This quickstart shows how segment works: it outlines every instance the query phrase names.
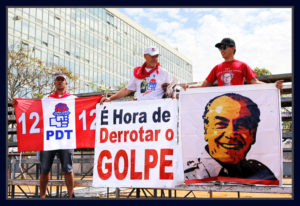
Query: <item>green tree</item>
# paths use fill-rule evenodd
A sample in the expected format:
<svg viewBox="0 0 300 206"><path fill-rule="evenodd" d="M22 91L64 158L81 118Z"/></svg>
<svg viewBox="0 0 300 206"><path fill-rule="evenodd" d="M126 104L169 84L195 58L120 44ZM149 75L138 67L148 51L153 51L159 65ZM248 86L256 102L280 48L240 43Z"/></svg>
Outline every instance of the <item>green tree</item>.
<svg viewBox="0 0 300 206"><path fill-rule="evenodd" d="M116 86L116 89L119 90L120 90L126 87L128 83L128 81L126 81L122 83L121 84Z"/></svg>
<svg viewBox="0 0 300 206"><path fill-rule="evenodd" d="M97 87L97 91L103 93L105 95L110 96L122 89L125 88L128 83L128 81L126 81L122 83L119 85L115 86L115 88L113 90L109 87L102 81L100 86ZM127 96L123 98L130 99L134 98L134 96L135 92L133 92L128 95L129 96Z"/></svg>
<svg viewBox="0 0 300 206"><path fill-rule="evenodd" d="M254 68L254 72L255 72L257 76L265 76L272 75L272 73L268 70L264 68L260 68L256 67Z"/></svg>
<svg viewBox="0 0 300 206"><path fill-rule="evenodd" d="M37 58L34 58L31 50L20 46L16 46L16 49L8 49L8 68L7 72L8 82L8 98L10 102L14 97L41 97L52 92L54 88L53 84L54 78L53 79L54 74L60 72L64 73L68 76L69 80L74 82L79 78L70 71L70 70L65 67L47 63ZM68 90L71 91L75 89L75 85L68 84Z"/></svg>
<svg viewBox="0 0 300 206"><path fill-rule="evenodd" d="M111 90L109 86L107 85L106 84L103 80L102 80L100 85L97 87L97 91L99 92L106 93L110 91Z"/></svg>

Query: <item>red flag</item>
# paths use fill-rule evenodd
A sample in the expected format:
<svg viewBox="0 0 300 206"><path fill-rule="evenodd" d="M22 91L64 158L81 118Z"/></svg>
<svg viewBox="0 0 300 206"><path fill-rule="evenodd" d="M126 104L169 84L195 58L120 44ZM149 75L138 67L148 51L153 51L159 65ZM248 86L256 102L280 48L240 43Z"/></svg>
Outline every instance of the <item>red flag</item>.
<svg viewBox="0 0 300 206"><path fill-rule="evenodd" d="M64 98L62 99L50 99L45 100L37 99L28 99L16 98L17 102L15 106L15 110L17 126L17 132L18 152L30 151L34 151L77 148L94 148L95 138L95 132L96 104L99 103L101 96L93 96L91 97L86 97L71 99Z"/></svg>

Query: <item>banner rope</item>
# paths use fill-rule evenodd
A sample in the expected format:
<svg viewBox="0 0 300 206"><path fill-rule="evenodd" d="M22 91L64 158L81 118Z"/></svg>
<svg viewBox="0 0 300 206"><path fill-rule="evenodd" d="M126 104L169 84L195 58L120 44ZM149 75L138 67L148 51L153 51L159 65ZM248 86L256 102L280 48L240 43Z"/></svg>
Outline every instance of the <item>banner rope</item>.
<svg viewBox="0 0 300 206"><path fill-rule="evenodd" d="M20 152L19 163L19 167L21 171L21 173L24 178L25 180L26 178L26 176L23 170L21 165L22 157L22 152ZM29 186L28 184L27 187L30 193L32 192L30 187Z"/></svg>

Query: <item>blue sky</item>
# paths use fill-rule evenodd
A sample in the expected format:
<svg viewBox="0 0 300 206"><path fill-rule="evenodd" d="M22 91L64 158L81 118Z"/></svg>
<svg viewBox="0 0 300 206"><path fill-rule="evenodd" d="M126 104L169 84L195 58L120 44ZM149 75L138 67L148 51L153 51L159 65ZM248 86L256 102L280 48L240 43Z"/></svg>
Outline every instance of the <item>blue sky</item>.
<svg viewBox="0 0 300 206"><path fill-rule="evenodd" d="M218 49L213 46L225 37L230 37L235 40L237 52L235 58L246 63L252 68L258 67L270 70L273 74L292 73L292 8L119 8L120 11L153 34L174 48L178 48L179 52L192 61L193 67L193 81L203 81L214 66L223 61Z"/></svg>

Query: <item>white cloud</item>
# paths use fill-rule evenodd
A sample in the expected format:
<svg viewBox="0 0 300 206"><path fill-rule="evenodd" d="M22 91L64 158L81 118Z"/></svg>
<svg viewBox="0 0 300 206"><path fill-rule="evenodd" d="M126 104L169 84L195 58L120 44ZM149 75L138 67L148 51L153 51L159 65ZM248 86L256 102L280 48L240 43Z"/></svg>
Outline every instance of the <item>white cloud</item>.
<svg viewBox="0 0 300 206"><path fill-rule="evenodd" d="M180 29L181 25L177 22L171 22L163 21L159 23L156 29L156 33L159 34L163 33L164 34L170 35L173 32L179 29Z"/></svg>
<svg viewBox="0 0 300 206"><path fill-rule="evenodd" d="M274 8L270 9L264 8L185 8L181 9L175 8L155 8L147 9L135 8L133 9L126 9L126 14L139 20L139 23L146 28L150 25L155 28L152 32L172 47L177 47L181 53L192 61L193 67L194 81L203 81L215 65L221 63L223 59L214 45L225 37L230 37L235 40L237 48L236 58L247 63L251 67L263 67L269 70L274 74L285 73L290 73L292 70L291 55L291 33L292 25L291 20L292 10L288 8ZM145 18L149 21L140 21Z"/></svg>
<svg viewBox="0 0 300 206"><path fill-rule="evenodd" d="M181 22L186 22L188 19L184 17L179 14L179 9L173 8L169 8L171 9L164 9L167 10L163 12L166 12L169 17L180 21Z"/></svg>
<svg viewBox="0 0 300 206"><path fill-rule="evenodd" d="M143 8L124 8L124 12L128 15L132 17L133 16L141 16L145 15L144 10Z"/></svg>

